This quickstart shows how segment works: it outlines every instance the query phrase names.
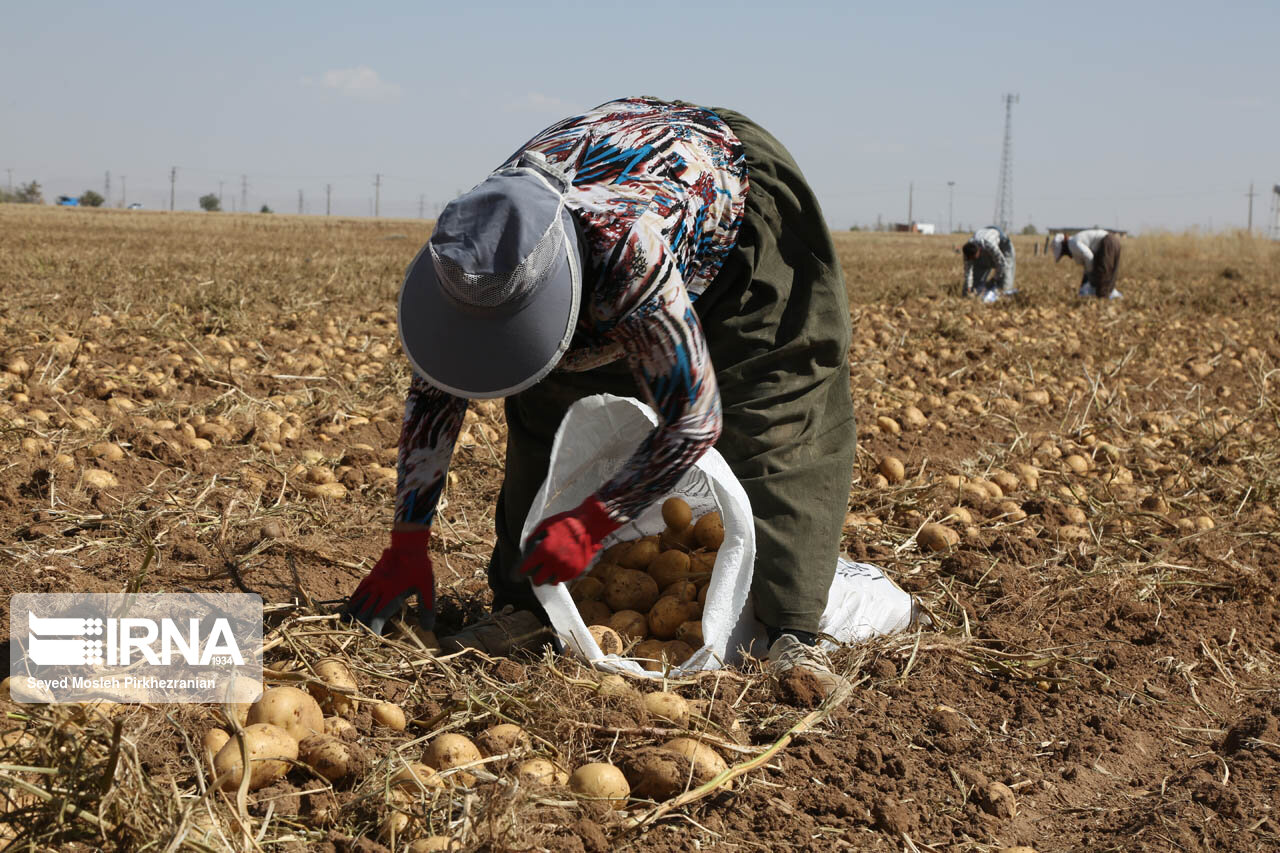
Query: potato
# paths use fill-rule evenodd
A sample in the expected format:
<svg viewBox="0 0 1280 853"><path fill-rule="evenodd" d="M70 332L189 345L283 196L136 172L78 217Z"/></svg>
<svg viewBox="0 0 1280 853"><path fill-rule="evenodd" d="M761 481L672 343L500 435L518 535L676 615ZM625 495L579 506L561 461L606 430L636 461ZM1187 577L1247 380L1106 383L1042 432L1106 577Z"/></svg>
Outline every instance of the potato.
<svg viewBox="0 0 1280 853"><path fill-rule="evenodd" d="M619 562L624 568L634 570L645 570L659 554L659 547L656 541L647 538L636 541L620 558Z"/></svg>
<svg viewBox="0 0 1280 853"><path fill-rule="evenodd" d="M211 763L213 759L225 744L230 740L230 736L228 732L220 728L212 728L206 732L202 740L203 749L207 760Z"/></svg>
<svg viewBox="0 0 1280 853"><path fill-rule="evenodd" d="M625 645L618 633L606 625L592 625L587 628L604 655L617 655L622 653Z"/></svg>
<svg viewBox="0 0 1280 853"><path fill-rule="evenodd" d="M700 546L709 550L718 550L724 540L724 530L721 515L717 512L711 512L700 518L694 528L695 536Z"/></svg>
<svg viewBox="0 0 1280 853"><path fill-rule="evenodd" d="M660 599L664 597L674 597L682 601L688 602L692 602L696 601L698 590L698 586L691 581L677 581L662 589Z"/></svg>
<svg viewBox="0 0 1280 853"><path fill-rule="evenodd" d="M256 790L273 782L288 772L290 762L298 758L298 742L283 728L267 723L252 723L242 730L249 757L249 790ZM214 771L222 790L230 791L239 788L244 772L239 740L231 736L214 757Z"/></svg>
<svg viewBox="0 0 1280 853"><path fill-rule="evenodd" d="M672 597L665 597L659 599L650 610L647 617L650 632L656 639L669 640L674 639L677 628L687 619L688 609L688 602Z"/></svg>
<svg viewBox="0 0 1280 853"><path fill-rule="evenodd" d="M704 784L727 770L727 766L723 759L710 747L692 738L674 738L662 745L662 749L682 755L693 764L694 781L698 784Z"/></svg>
<svg viewBox="0 0 1280 853"><path fill-rule="evenodd" d="M324 719L324 733L332 737L345 740L348 739L354 739L357 735L357 731L354 725L344 718L336 717L329 717Z"/></svg>
<svg viewBox="0 0 1280 853"><path fill-rule="evenodd" d="M409 805L406 797L399 792L395 792L389 805L390 811L379 824L378 837L394 846L400 841L408 830L413 820L412 816L402 809L408 809Z"/></svg>
<svg viewBox="0 0 1280 853"><path fill-rule="evenodd" d="M444 782L435 770L420 762L411 762L394 774L390 780L390 786L414 794L444 787Z"/></svg>
<svg viewBox="0 0 1280 853"><path fill-rule="evenodd" d="M661 510L663 519L668 529L675 532L679 532L688 528L692 521L692 512L688 503L680 497L672 497L663 502Z"/></svg>
<svg viewBox="0 0 1280 853"><path fill-rule="evenodd" d="M600 696L609 698L618 697L634 697L638 696L636 691L625 678L617 674L609 674L602 677L596 686L596 690Z"/></svg>
<svg viewBox="0 0 1280 853"><path fill-rule="evenodd" d="M685 699L678 694L663 691L647 694L644 698L644 706L650 715L666 720L681 728L687 728L689 720L689 706Z"/></svg>
<svg viewBox="0 0 1280 853"><path fill-rule="evenodd" d="M451 849L451 839L446 836L433 835L418 839L411 843L407 849L407 853L448 853Z"/></svg>
<svg viewBox="0 0 1280 853"><path fill-rule="evenodd" d="M612 574L621 568L617 563L604 561L602 558L590 570L586 576L594 578L606 583L612 575Z"/></svg>
<svg viewBox="0 0 1280 853"><path fill-rule="evenodd" d="M1001 488L1004 494L1010 494L1019 489L1023 485L1018 477L1010 472L1002 470L998 470L991 473L991 481Z"/></svg>
<svg viewBox="0 0 1280 853"><path fill-rule="evenodd" d="M955 506L948 509L946 518L952 520L956 521L962 524L973 524L973 517L971 513L967 508L960 506Z"/></svg>
<svg viewBox="0 0 1280 853"><path fill-rule="evenodd" d="M646 615L634 610L622 610L612 615L607 625L616 632L624 642L630 642L644 638L647 633L648 627Z"/></svg>
<svg viewBox="0 0 1280 853"><path fill-rule="evenodd" d="M624 755L622 763L624 774L630 786L633 796L662 801L668 799L684 790L692 779L692 763L681 754L656 747L643 747Z"/></svg>
<svg viewBox="0 0 1280 853"><path fill-rule="evenodd" d="M668 550L659 554L649 566L648 573L655 581L660 589L685 578L690 572L691 561L689 555L680 550Z"/></svg>
<svg viewBox="0 0 1280 853"><path fill-rule="evenodd" d="M691 525L680 531L674 531L669 528L663 530L659 537L659 551L676 550L687 552L692 551L698 547Z"/></svg>
<svg viewBox="0 0 1280 853"><path fill-rule="evenodd" d="M880 462L878 468L879 473L884 476L888 483L894 484L903 482L905 478L905 467L903 462L895 456L886 456Z"/></svg>
<svg viewBox="0 0 1280 853"><path fill-rule="evenodd" d="M691 556L691 572L698 575L709 574L713 571L717 555L714 551L709 553L699 553Z"/></svg>
<svg viewBox="0 0 1280 853"><path fill-rule="evenodd" d="M485 756L490 756L509 753L518 753L528 750L531 745L531 739L528 733L518 725L507 723L502 723L490 727L477 736L475 743Z"/></svg>
<svg viewBox="0 0 1280 853"><path fill-rule="evenodd" d="M374 723L397 732L404 731L407 724L405 713L398 705L388 702L382 702L373 706L371 713Z"/></svg>
<svg viewBox="0 0 1280 853"><path fill-rule="evenodd" d="M315 674L323 683L310 682L306 687L319 704L322 710L340 716L348 716L356 707L355 701L351 696L340 691L344 689L354 692L358 687L355 677L343 661L335 658L328 658L318 661L314 667Z"/></svg>
<svg viewBox="0 0 1280 853"><path fill-rule="evenodd" d="M584 623L589 626L598 625L608 625L614 613L604 601L587 601L579 604L577 609Z"/></svg>
<svg viewBox="0 0 1280 853"><path fill-rule="evenodd" d="M935 523L928 523L923 526L917 535L917 541L922 549L933 552L940 552L948 550L959 542L959 537L954 531L943 525Z"/></svg>
<svg viewBox="0 0 1280 853"><path fill-rule="evenodd" d="M662 662L663 658L664 642L660 640L646 640L637 644L631 651L630 655L640 663L644 669L651 671L662 671L664 667Z"/></svg>
<svg viewBox="0 0 1280 853"><path fill-rule="evenodd" d="M291 686L277 686L264 691L261 698L249 708L246 718L247 725L270 724L282 728L296 741L314 733L324 733L323 715L320 706L310 694Z"/></svg>
<svg viewBox="0 0 1280 853"><path fill-rule="evenodd" d="M600 599L603 594L605 585L604 581L595 577L587 576L579 579L570 587L571 598L578 603Z"/></svg>
<svg viewBox="0 0 1280 853"><path fill-rule="evenodd" d="M533 758L521 762L516 769L516 777L521 783L531 786L543 786L564 785L568 782L569 774L549 760L542 758Z"/></svg>
<svg viewBox="0 0 1280 853"><path fill-rule="evenodd" d="M630 541L620 541L604 549L601 553L599 559L600 563L618 564L622 555L628 551L633 543Z"/></svg>
<svg viewBox="0 0 1280 853"><path fill-rule="evenodd" d="M1071 472L1080 475L1087 473L1090 467L1088 460L1083 456L1079 454L1070 454L1062 460L1064 467Z"/></svg>
<svg viewBox="0 0 1280 853"><path fill-rule="evenodd" d="M605 763L592 763L580 767L573 772L569 779L569 788L581 797L602 802L616 809L624 808L627 798L630 794L630 787L623 773L613 765Z"/></svg>
<svg viewBox="0 0 1280 853"><path fill-rule="evenodd" d="M675 639L683 642L695 649L700 648L705 644L702 622L700 618L696 619L691 619L681 624L677 630Z"/></svg>
<svg viewBox="0 0 1280 853"><path fill-rule="evenodd" d="M694 649L684 642L679 640L670 640L663 644L662 651L662 655L667 662L669 667L674 668L683 664L693 655Z"/></svg>
<svg viewBox="0 0 1280 853"><path fill-rule="evenodd" d="M659 587L653 578L641 571L626 569L617 571L605 586L605 601L613 611L634 610L646 612L655 604L659 596Z"/></svg>
<svg viewBox="0 0 1280 853"><path fill-rule="evenodd" d="M444 771L479 760L483 757L476 745L464 735L453 733L445 733L438 736L431 741L422 759L425 764L439 771ZM443 777L447 780L470 786L474 781L474 777L465 771Z"/></svg>
<svg viewBox="0 0 1280 853"><path fill-rule="evenodd" d="M321 776L331 782L336 781L348 775L351 768L351 756L345 744L333 737L323 734L312 734L298 743L298 757Z"/></svg>
<svg viewBox="0 0 1280 853"><path fill-rule="evenodd" d="M709 581L700 585L698 589L697 603L700 605L705 606L707 596L710 584Z"/></svg>

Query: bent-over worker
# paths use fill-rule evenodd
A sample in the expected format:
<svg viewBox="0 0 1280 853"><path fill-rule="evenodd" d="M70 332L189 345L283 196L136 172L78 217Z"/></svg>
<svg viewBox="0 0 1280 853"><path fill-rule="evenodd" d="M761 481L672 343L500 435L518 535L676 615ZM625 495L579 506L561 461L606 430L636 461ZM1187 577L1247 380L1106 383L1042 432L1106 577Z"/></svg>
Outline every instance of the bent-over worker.
<svg viewBox="0 0 1280 853"><path fill-rule="evenodd" d="M977 230L962 248L964 263L964 281L962 287L962 295L977 295L985 302L994 302L1001 295L1009 296L1016 293L1014 285L1016 262L1014 246L1008 236L994 225Z"/></svg>
<svg viewBox="0 0 1280 853"><path fill-rule="evenodd" d="M1120 298L1121 294L1115 288L1121 253L1120 239L1117 235L1104 229L1095 228L1079 231L1067 239L1063 233L1055 234L1051 243L1055 264L1064 254L1075 260L1082 266L1083 275L1078 295L1082 297Z"/></svg>
<svg viewBox="0 0 1280 853"><path fill-rule="evenodd" d="M856 436L847 359L852 331L843 277L818 203L793 159L776 139L740 113L645 97L614 101L557 123L537 135L474 189L450 203L406 275L398 313L402 342L414 369L401 436L396 506L390 545L351 597L347 610L378 632L412 592L418 595L420 621L432 622L434 579L427 545L451 455L470 399L504 397L508 436L505 474L495 513L496 542L488 568L494 614L486 622L441 641L447 648L478 647L499 654L543 630L544 616L529 583L563 583L582 575L610 532L666 496L690 466L713 445L723 455L751 499L757 544L753 591L757 617L768 627L770 667L778 673L802 666L829 690L842 682L814 642L836 566L852 474ZM645 399L661 421L617 474L577 508L543 520L521 553L522 524L548 468L552 439L569 405L582 397L605 392Z"/></svg>

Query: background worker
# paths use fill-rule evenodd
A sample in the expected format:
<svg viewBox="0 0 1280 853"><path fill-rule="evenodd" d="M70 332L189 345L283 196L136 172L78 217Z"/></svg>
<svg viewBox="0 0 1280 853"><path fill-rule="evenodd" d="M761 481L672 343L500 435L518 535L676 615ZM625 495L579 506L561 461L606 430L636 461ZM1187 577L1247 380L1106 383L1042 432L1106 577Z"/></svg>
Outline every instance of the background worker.
<svg viewBox="0 0 1280 853"><path fill-rule="evenodd" d="M1064 254L1080 263L1083 269L1083 275L1078 295L1082 297L1120 298L1121 294L1115 288L1121 253L1121 244L1117 235L1104 229L1081 230L1067 239L1062 233L1055 234L1051 244L1056 264Z"/></svg>
<svg viewBox="0 0 1280 853"><path fill-rule="evenodd" d="M994 302L1001 295L1009 296L1016 293L1014 285L1016 258L1014 247L1008 236L995 226L988 226L975 232L962 248L964 263L964 278L961 295L977 295L985 302Z"/></svg>
<svg viewBox="0 0 1280 853"><path fill-rule="evenodd" d="M769 664L777 673L802 666L829 690L842 682L813 643L834 574L852 474L856 436L849 382L850 319L843 277L818 202L789 153L770 135L738 112L635 97L608 103L540 132L484 182L446 207L430 240L410 267L401 294L399 321L403 346L414 368L401 439L395 518L389 548L351 596L347 611L378 632L411 593L418 594L420 621L432 620L434 578L428 551L429 533L468 399L504 397L508 434L505 475L495 514L496 542L488 570L495 614L486 622L442 641L447 648L478 646L496 654L545 629L530 583L563 583L582 575L610 532L666 496L692 464L712 445L723 455L751 499L758 541L753 590L757 618L769 629ZM522 553L519 533L546 472L554 433L572 402L602 392L640 397L656 410L660 424L614 477L577 508L542 521Z"/></svg>

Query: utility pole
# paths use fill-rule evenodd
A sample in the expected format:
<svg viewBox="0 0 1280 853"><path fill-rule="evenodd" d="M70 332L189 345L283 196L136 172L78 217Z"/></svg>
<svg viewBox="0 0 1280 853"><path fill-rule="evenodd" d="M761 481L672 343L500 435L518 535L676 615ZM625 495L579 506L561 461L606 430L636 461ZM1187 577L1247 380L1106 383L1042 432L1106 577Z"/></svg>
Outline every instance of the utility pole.
<svg viewBox="0 0 1280 853"><path fill-rule="evenodd" d="M380 195L381 177L380 173L375 176L375 203L374 218L380 218Z"/></svg>
<svg viewBox="0 0 1280 853"><path fill-rule="evenodd" d="M218 198L219 203L219 207L222 207L223 199L224 181L220 179L218 183L219 187Z"/></svg>
<svg viewBox="0 0 1280 853"><path fill-rule="evenodd" d="M1250 234L1252 234L1253 213L1253 200L1255 196L1254 187L1254 183L1251 181L1248 194L1247 192L1248 202L1248 212L1247 229Z"/></svg>
<svg viewBox="0 0 1280 853"><path fill-rule="evenodd" d="M424 217L425 195L421 193L419 197L418 214L418 218L422 219Z"/></svg>
<svg viewBox="0 0 1280 853"><path fill-rule="evenodd" d="M122 188L121 207L127 207L127 175L122 175L121 179Z"/></svg>
<svg viewBox="0 0 1280 853"><path fill-rule="evenodd" d="M298 193L298 213L300 216L303 212L303 190L299 188Z"/></svg>
<svg viewBox="0 0 1280 853"><path fill-rule="evenodd" d="M243 213L248 211L247 203L247 176L242 174L241 179L241 190L240 209Z"/></svg>
<svg viewBox="0 0 1280 853"><path fill-rule="evenodd" d="M914 220L913 219L913 190L914 186L912 181L909 184L909 202L907 222L908 229L909 231Z"/></svg>
<svg viewBox="0 0 1280 853"><path fill-rule="evenodd" d="M174 211L175 194L176 174L177 166L171 167L170 181L171 185L170 200L170 211Z"/></svg>
<svg viewBox="0 0 1280 853"><path fill-rule="evenodd" d="M329 216L331 212L331 184L326 184L326 216Z"/></svg>
<svg viewBox="0 0 1280 853"><path fill-rule="evenodd" d="M953 200L955 181L948 181L949 193L948 224L948 233L954 233Z"/></svg>
<svg viewBox="0 0 1280 853"><path fill-rule="evenodd" d="M110 205L111 191L111 179L110 172L108 169L105 175L104 188L104 192L103 196L105 205Z"/></svg>
<svg viewBox="0 0 1280 853"><path fill-rule="evenodd" d="M6 169L8 177L8 189L11 193L13 189L13 185L12 174L13 170L10 168Z"/></svg>

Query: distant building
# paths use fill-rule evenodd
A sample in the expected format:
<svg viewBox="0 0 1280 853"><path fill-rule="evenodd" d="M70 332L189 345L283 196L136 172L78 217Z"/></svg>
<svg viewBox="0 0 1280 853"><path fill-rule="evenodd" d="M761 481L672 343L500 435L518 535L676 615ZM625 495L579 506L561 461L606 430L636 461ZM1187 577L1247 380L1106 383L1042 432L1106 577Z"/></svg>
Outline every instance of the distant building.
<svg viewBox="0 0 1280 853"><path fill-rule="evenodd" d="M915 233L932 235L936 233L936 226L932 223L913 222L911 223L892 223L890 230L896 232Z"/></svg>

